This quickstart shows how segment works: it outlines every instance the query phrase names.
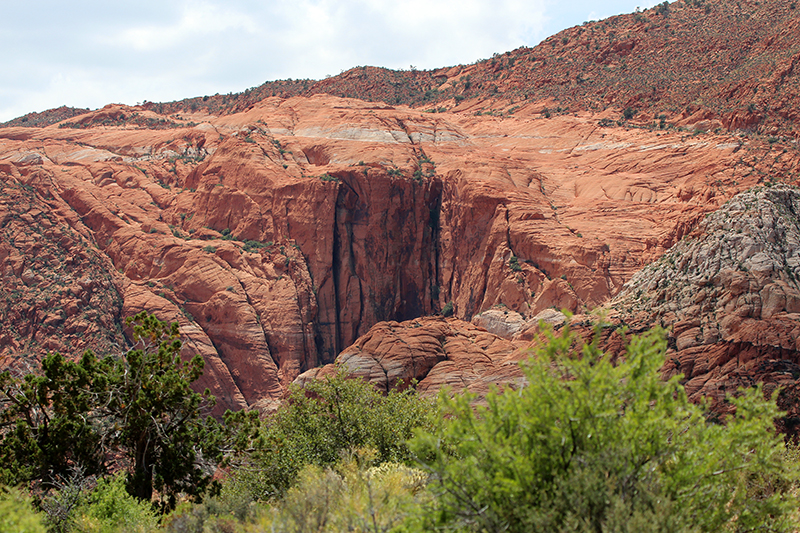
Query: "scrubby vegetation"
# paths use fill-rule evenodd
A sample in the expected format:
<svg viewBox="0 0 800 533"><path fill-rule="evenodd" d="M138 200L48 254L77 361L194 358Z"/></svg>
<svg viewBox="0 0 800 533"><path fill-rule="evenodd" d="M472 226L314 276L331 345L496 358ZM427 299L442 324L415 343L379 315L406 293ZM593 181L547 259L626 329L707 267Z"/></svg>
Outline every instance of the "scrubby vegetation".
<svg viewBox="0 0 800 533"><path fill-rule="evenodd" d="M630 532L793 531L797 526L797 454L774 432L775 404L756 387L729 399L736 412L719 419L704 406L690 403L677 377L662 382L659 374L666 348L663 332L654 331L632 340L623 358L613 361L593 343L585 344L566 328L554 335L523 365L527 384L519 390L493 391L478 408L472 397L442 394L435 403L418 397L412 385L381 395L369 384L341 373L294 389L279 411L263 420L249 413L228 413L221 422L205 416L200 406L211 399L188 389L203 367L198 358L182 363L177 328L140 314L133 323L142 346L118 359L85 356L76 364L51 355L38 374L17 378L2 374L0 448L3 482L21 487L0 492L0 531L106 532L441 531L543 531ZM142 490L139 454L159 450L148 458L150 490ZM153 416L138 419L131 413L141 409ZM191 430L166 430L189 421ZM216 467L221 484L210 482Z"/></svg>

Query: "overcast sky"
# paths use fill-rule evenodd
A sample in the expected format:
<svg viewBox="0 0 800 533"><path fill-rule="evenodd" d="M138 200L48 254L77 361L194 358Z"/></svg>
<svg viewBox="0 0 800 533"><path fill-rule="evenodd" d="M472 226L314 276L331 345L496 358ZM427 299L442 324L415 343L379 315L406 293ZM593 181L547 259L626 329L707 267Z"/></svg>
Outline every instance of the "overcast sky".
<svg viewBox="0 0 800 533"><path fill-rule="evenodd" d="M141 0L0 0L0 121L62 105L97 108L109 103L135 104L144 100L166 101L217 93L238 92L270 80L293 78L321 79L359 65L427 69L471 62L523 46L533 46L550 35L576 24L655 5L654 1L612 0L602 3L579 0Z"/></svg>

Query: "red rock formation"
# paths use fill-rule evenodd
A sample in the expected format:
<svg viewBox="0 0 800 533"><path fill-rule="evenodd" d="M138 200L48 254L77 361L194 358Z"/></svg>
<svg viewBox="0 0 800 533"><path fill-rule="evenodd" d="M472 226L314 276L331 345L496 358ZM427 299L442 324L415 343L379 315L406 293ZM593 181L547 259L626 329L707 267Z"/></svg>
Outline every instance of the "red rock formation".
<svg viewBox="0 0 800 533"><path fill-rule="evenodd" d="M336 364L312 369L300 375L294 383L301 385L312 379L320 379L333 374L341 367L351 376L365 379L384 392L396 387L402 382L405 387L415 380L417 390L423 395L432 396L444 387L456 391L467 391L484 397L492 386L520 386L522 375L518 363L519 353L515 350L520 346L463 321L438 317L426 317L401 323L393 322L380 322L339 355Z"/></svg>
<svg viewBox="0 0 800 533"><path fill-rule="evenodd" d="M12 355L37 354L55 347L77 354L83 347L97 345L109 329L119 333L120 317L146 308L181 324L190 350L202 353L209 365L204 384L221 398L220 408L270 403L301 372L329 362L381 320L406 320L435 313L451 302L457 318L468 319L501 303L527 320L552 307L581 311L601 304L639 269L662 254L729 196L758 182L763 168L775 173L798 167L796 152L731 136L697 136L598 126L597 115L539 117L534 107L521 109L512 117L436 114L324 96L267 100L243 113L219 117L160 117L152 110L112 106L73 120L64 127L0 129L0 171L5 182L53 220L52 238L74 256L82 239L88 255L104 265L108 303L99 302L97 313L109 319L72 341L57 329L25 330L4 351ZM7 295L26 282L17 258L26 253L10 235L1 259ZM37 322L40 306L14 296L7 305ZM80 313L63 296L64 324L76 320ZM31 299L44 299L45 285L29 287ZM80 280L80 272L61 262L58 266ZM28 220L12 231L24 232Z"/></svg>

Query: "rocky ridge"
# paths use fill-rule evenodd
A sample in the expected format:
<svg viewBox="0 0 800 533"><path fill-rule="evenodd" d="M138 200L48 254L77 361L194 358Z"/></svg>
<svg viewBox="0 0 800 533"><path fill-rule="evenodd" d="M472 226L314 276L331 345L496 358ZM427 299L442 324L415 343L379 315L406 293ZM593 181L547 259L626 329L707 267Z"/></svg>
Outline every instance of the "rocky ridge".
<svg viewBox="0 0 800 533"><path fill-rule="evenodd" d="M800 137L800 46L796 37L800 28L800 12L795 3L778 0L747 1L729 0L682 0L569 28L550 37L533 48L524 47L469 64L430 70L395 70L361 65L325 80L285 80L268 82L240 93L196 97L170 103L145 103L144 108L163 116L202 113L220 116L245 112L270 96L285 98L323 94L437 111L455 111L501 115L512 114L523 105L537 103L540 114L553 114L609 110L610 120L631 120L641 126L661 128L672 126L707 131L718 129L745 130L768 136ZM66 107L9 121L5 126L45 126L67 119Z"/></svg>

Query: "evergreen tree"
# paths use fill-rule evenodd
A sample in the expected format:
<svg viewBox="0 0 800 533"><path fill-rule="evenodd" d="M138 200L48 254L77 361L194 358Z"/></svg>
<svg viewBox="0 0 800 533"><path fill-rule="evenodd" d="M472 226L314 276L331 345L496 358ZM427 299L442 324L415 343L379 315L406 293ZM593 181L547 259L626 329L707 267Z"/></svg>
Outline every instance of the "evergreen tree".
<svg viewBox="0 0 800 533"><path fill-rule="evenodd" d="M119 460L126 469L128 492L143 500L150 500L155 488L162 497L162 506L173 507L177 493L199 496L210 485L212 472L202 467L202 458L216 466L221 454L222 428L213 418L205 416L204 409L215 401L207 391L203 394L193 391L190 385L201 376L204 362L198 355L185 362L180 358L182 345L176 324L167 324L143 312L126 321L132 327L135 347L119 358L109 356L99 359L89 350L76 363L57 353L47 355L42 362L41 371L18 379L5 372L0 375L0 483L13 485L33 480L46 490L77 467L87 476L107 473L112 461Z"/></svg>

